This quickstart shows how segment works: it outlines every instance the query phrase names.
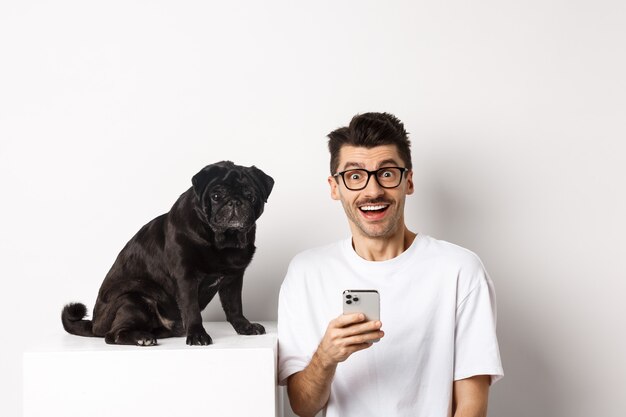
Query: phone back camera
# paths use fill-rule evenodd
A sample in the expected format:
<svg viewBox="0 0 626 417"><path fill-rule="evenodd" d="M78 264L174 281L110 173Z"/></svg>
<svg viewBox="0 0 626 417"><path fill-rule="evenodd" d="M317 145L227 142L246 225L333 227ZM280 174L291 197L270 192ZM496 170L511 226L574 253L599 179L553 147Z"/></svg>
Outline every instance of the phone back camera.
<svg viewBox="0 0 626 417"><path fill-rule="evenodd" d="M347 304L352 304L352 301L351 300L347 300L346 303Z"/></svg>

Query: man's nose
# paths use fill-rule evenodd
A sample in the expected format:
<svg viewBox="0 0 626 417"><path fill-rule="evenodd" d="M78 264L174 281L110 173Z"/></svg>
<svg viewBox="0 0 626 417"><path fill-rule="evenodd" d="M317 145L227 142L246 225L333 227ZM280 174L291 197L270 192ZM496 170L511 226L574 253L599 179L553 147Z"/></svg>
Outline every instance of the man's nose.
<svg viewBox="0 0 626 417"><path fill-rule="evenodd" d="M381 187L378 183L375 177L375 175L371 175L365 189L363 191L365 196L370 197L377 197L383 194L384 194L384 188Z"/></svg>

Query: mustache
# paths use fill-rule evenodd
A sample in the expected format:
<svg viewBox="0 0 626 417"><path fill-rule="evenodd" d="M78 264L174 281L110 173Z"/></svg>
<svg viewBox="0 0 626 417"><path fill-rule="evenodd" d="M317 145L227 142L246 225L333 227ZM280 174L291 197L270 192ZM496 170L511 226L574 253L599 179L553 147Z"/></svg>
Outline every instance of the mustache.
<svg viewBox="0 0 626 417"><path fill-rule="evenodd" d="M393 203L392 202L384 198L377 198L375 199L367 199L361 200L356 202L356 206L359 207L365 205L376 205L383 204L390 205Z"/></svg>

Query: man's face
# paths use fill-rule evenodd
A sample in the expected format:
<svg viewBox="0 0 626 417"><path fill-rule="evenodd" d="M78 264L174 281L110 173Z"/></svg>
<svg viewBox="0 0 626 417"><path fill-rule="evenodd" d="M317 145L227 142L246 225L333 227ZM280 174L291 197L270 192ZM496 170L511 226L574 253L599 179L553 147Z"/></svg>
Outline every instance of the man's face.
<svg viewBox="0 0 626 417"><path fill-rule="evenodd" d="M374 175L370 177L366 187L362 190L354 191L348 189L341 178L328 177L328 181L331 188L331 197L342 202L346 214L349 220L353 235L357 233L369 238L390 238L404 228L404 208L406 195L412 194L414 190L412 179L412 171L408 171L403 177L398 188L384 188L379 185ZM354 169L363 169L371 171L386 167L405 167L395 145L384 145L372 148L349 146L343 146L340 152L338 172Z"/></svg>

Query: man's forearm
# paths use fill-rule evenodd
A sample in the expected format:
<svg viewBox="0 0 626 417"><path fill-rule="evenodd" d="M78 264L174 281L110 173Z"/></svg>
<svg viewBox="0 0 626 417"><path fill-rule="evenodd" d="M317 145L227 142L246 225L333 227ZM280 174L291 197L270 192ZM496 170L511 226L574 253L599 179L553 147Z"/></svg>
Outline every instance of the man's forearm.
<svg viewBox="0 0 626 417"><path fill-rule="evenodd" d="M335 364L325 364L316 351L308 366L303 370L289 377L288 384L288 394L292 409L298 416L305 417L313 417L325 406L328 401L330 394L330 389L337 365Z"/></svg>
<svg viewBox="0 0 626 417"><path fill-rule="evenodd" d="M473 406L466 406L462 408L458 408L455 410L454 417L487 417L487 409L486 404L476 404Z"/></svg>

